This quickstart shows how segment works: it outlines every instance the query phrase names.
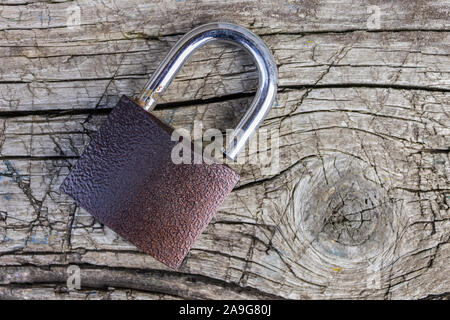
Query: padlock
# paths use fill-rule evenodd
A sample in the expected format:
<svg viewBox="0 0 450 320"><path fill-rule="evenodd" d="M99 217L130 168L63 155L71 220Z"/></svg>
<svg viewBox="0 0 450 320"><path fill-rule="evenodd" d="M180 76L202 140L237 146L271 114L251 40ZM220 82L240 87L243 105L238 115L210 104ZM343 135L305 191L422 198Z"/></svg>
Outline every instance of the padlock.
<svg viewBox="0 0 450 320"><path fill-rule="evenodd" d="M219 22L203 25L192 30L179 40L159 66L135 101L123 96L107 118L68 175L61 186L61 190L73 198L78 206L84 208L100 222L137 247L173 269L178 268L194 242L206 227L215 213L239 180L239 175L218 160L211 163L175 164L171 157L172 148L178 143L170 138L174 129L154 116L151 112L157 103L159 95L164 92L186 60L199 48L212 41L224 41L242 47L250 54L256 64L259 76L258 89L249 109L241 120L229 141L228 148L223 150L225 156L234 160L263 120L273 104L277 89L277 70L271 53L260 38L245 28L234 24Z"/></svg>

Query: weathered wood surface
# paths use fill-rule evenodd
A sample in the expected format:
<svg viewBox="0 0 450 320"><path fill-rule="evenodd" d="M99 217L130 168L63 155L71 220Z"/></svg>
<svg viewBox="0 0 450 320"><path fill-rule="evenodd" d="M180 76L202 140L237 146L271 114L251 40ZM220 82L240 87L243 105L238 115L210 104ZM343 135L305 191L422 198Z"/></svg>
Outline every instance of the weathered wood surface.
<svg viewBox="0 0 450 320"><path fill-rule="evenodd" d="M0 298L239 298L389 298L448 298L450 290L450 77L449 1L323 1L319 0L303 1L43 1L9 0L0 4ZM250 164L232 166L243 178L223 205L178 272L171 271L103 227L58 190L63 178L121 95L135 95L176 40L194 26L217 20L239 23L260 35L272 51L279 69L279 96L263 127L280 130L279 172L269 174ZM257 76L250 58L235 48L218 45L205 48L194 55L176 79L156 113L175 127L191 128L194 120L202 120L205 127L232 128L251 100ZM78 265L81 269L81 291L67 291L67 266ZM81 9L81 27L67 28L68 7L76 5ZM369 5L380 6L380 29L368 29Z"/></svg>

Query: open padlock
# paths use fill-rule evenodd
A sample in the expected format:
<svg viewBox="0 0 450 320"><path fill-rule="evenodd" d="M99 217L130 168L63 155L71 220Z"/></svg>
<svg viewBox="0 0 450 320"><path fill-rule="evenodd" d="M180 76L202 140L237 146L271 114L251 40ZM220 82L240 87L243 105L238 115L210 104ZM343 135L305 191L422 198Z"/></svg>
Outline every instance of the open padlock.
<svg viewBox="0 0 450 320"><path fill-rule="evenodd" d="M245 28L230 23L210 23L194 29L178 41L150 79L136 102L123 96L99 130L61 186L61 190L71 196L79 206L85 209L99 221L142 250L172 268L178 268L195 240L207 226L213 215L239 180L239 175L225 165L217 162L210 164L175 164L171 158L171 152L176 143L170 138L174 129L162 122L151 113L157 102L157 98L168 86L189 56L202 46L213 41L223 41L235 44L245 49L252 57L257 67L259 76L258 89L249 109L238 125L228 147L223 153L229 158L234 160L263 120L273 104L277 89L277 71L272 55L260 38Z"/></svg>

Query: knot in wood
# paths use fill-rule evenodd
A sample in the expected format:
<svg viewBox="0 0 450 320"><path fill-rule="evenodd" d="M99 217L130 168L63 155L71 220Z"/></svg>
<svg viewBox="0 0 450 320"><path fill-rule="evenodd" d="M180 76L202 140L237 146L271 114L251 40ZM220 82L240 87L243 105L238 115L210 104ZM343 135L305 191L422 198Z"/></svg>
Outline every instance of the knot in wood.
<svg viewBox="0 0 450 320"><path fill-rule="evenodd" d="M385 189L377 182L364 165L346 157L336 159L326 159L318 160L309 177L300 182L295 193L295 216L300 217L300 230L315 251L330 258L337 257L353 261L366 261L384 252L388 245L396 240L393 224L393 207Z"/></svg>

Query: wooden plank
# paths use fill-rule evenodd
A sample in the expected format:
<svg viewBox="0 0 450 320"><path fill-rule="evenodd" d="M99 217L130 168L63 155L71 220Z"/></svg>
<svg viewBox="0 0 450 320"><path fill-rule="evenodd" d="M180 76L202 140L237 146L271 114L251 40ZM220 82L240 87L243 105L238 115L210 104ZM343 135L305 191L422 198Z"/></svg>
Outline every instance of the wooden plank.
<svg viewBox="0 0 450 320"><path fill-rule="evenodd" d="M114 106L120 96L124 94L132 96L138 93L178 37L170 37L158 40L126 39L104 42L78 43L68 45L63 38L60 43L47 47L24 47L12 55L8 47L0 58L1 65L0 82L0 112L52 109L88 109ZM449 91L450 87L448 76L450 37L447 33L437 32L372 33L362 32L351 32L340 34L282 35L263 36L264 41L269 45L279 66L279 88L306 86L370 86ZM183 102L252 92L256 86L257 76L250 57L239 50L230 47L212 46L202 49L192 57L163 96L163 102Z"/></svg>
<svg viewBox="0 0 450 320"><path fill-rule="evenodd" d="M450 289L448 260L450 255L450 123L448 1L378 1L381 14L379 29L368 28L368 3L321 1L199 1L89 1L58 2L11 0L0 5L0 297L100 299L168 299L191 298L209 299L312 298L446 298ZM241 180L195 245L179 271L171 271L97 222L59 191L59 185L122 94L134 96L177 39L194 26L219 19L243 24L261 36L274 54L279 73L279 91L276 103L261 127L279 136L279 156L270 168L249 161L229 165L241 175ZM232 129L249 105L258 78L250 58L236 48L215 44L196 53L184 67L155 112L157 116L177 128L192 129L199 120L205 128ZM67 266L80 266L82 290L67 290ZM67 28L67 9L75 4L81 7L81 27ZM248 152L250 158L273 155L270 148L263 147L260 153Z"/></svg>

